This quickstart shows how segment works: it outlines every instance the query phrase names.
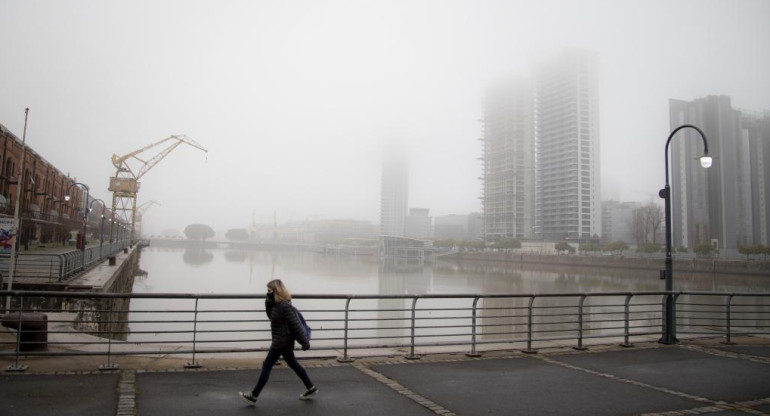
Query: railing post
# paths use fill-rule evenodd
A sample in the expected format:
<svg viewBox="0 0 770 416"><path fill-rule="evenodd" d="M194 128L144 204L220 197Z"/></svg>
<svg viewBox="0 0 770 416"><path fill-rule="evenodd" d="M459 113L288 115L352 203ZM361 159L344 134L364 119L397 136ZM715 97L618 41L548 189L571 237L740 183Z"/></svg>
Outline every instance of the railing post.
<svg viewBox="0 0 770 416"><path fill-rule="evenodd" d="M111 363L111 343L113 332L112 327L114 298L109 298L110 304L108 316L108 319L106 323L106 329L110 329L107 333L108 343L107 359L107 363L99 366L99 370L114 370L118 369L118 365L115 363Z"/></svg>
<svg viewBox="0 0 770 416"><path fill-rule="evenodd" d="M200 363L195 361L196 350L197 330L197 324L198 306L199 298L196 297L195 300L194 323L193 332L193 342L192 361L185 363L184 368L199 368L203 366Z"/></svg>
<svg viewBox="0 0 770 416"><path fill-rule="evenodd" d="M667 329L666 315L668 295L663 295L662 301L661 322L661 339L662 341L665 337L665 336Z"/></svg>
<svg viewBox="0 0 770 416"><path fill-rule="evenodd" d="M479 357L482 355L477 352L476 347L476 333L477 325L476 327L477 313L477 304L479 300L478 296L474 298L472 309L472 345L471 352L466 354L466 356L471 357Z"/></svg>
<svg viewBox="0 0 770 416"><path fill-rule="evenodd" d="M580 298L578 308L578 345L572 348L578 350L587 350L587 348L583 346L583 306L586 296L584 293Z"/></svg>
<svg viewBox="0 0 770 416"><path fill-rule="evenodd" d="M733 295L731 294L727 296L726 309L726 334L725 339L721 344L730 345L734 345L735 343L731 341L731 302Z"/></svg>
<svg viewBox="0 0 770 416"><path fill-rule="evenodd" d="M18 315L17 328L17 338L15 358L15 363L7 367L5 371L12 372L22 372L28 370L28 365L19 364L20 346L23 320L22 322L22 313L24 301L24 297L20 295L19 300L19 306L17 311ZM10 312L10 301L8 302L9 308L9 314ZM10 294L9 297L10 300Z"/></svg>
<svg viewBox="0 0 770 416"><path fill-rule="evenodd" d="M531 295L528 307L528 331L527 348L521 352L529 354L537 353L537 350L532 349L532 342L533 320L533 304L535 299L535 295Z"/></svg>
<svg viewBox="0 0 770 416"><path fill-rule="evenodd" d="M625 300L624 319L625 326L624 333L624 344L619 344L620 346L629 348L635 346L629 342L630 332L630 301L633 295L627 295Z"/></svg>
<svg viewBox="0 0 770 416"><path fill-rule="evenodd" d="M355 360L348 356L348 344L349 322L349 307L351 300L349 296L346 301L345 308L344 336L344 340L343 357L338 357L337 360L339 362L352 362Z"/></svg>
<svg viewBox="0 0 770 416"><path fill-rule="evenodd" d="M415 338L416 316L416 304L419 297L414 297L413 299L411 311L411 339L410 354L405 357L406 359L413 360L422 358L418 355L415 355Z"/></svg>

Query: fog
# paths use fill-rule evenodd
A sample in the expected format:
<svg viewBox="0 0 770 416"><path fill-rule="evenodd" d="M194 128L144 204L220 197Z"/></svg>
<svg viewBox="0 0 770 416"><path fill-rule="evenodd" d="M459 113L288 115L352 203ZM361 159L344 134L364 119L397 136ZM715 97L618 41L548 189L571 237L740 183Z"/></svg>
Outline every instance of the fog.
<svg viewBox="0 0 770 416"><path fill-rule="evenodd" d="M539 60L569 45L594 50L599 58L602 199L648 202L664 183L664 145L669 132L668 101L722 94L731 96L734 108L770 110L770 2L762 0L630 1L419 1L42 1L1 0L0 5L0 121L21 139L25 106L30 108L26 144L63 172L90 186L92 195L109 202L108 179L116 173L110 156L126 154L174 134L185 134L208 149L208 154L182 144L143 177L137 203L157 201L144 217L144 232L150 234L196 222L212 225L220 238L225 230L250 224L312 219L347 218L378 222L382 141L397 139L407 142L410 174L409 207L429 208L431 216L481 211L481 98L487 85L506 77L525 73ZM159 148L142 154L149 160Z"/></svg>

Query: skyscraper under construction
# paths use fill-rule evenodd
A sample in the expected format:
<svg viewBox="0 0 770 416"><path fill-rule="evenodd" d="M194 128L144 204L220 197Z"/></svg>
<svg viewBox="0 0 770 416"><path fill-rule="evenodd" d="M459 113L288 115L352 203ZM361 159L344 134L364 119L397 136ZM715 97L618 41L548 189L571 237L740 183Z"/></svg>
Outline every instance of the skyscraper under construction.
<svg viewBox="0 0 770 416"><path fill-rule="evenodd" d="M484 212L485 239L490 240L505 238L585 239L599 236L601 228L599 136L599 115L597 61L592 53L571 48L542 62L536 67L532 78L501 84L489 89L485 97L483 127L483 193L481 198Z"/></svg>

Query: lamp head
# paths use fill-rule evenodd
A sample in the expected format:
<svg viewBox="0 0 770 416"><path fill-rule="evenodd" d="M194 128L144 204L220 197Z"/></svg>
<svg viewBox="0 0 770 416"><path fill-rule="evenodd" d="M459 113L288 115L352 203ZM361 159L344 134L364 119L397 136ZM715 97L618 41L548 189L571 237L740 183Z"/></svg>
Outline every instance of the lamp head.
<svg viewBox="0 0 770 416"><path fill-rule="evenodd" d="M64 199L65 201L69 201L71 198L71 196L69 195L65 195Z"/></svg>
<svg viewBox="0 0 770 416"><path fill-rule="evenodd" d="M701 166L704 168L708 168L711 167L713 162L712 157L707 154L704 154L700 159Z"/></svg>

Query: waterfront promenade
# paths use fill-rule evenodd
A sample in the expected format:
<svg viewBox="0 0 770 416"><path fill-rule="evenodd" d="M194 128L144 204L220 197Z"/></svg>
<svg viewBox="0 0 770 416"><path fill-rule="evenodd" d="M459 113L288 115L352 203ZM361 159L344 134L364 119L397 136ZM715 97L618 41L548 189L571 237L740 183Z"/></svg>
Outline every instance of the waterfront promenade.
<svg viewBox="0 0 770 416"><path fill-rule="evenodd" d="M237 392L253 387L265 352L197 355L203 369L183 369L190 355L136 355L111 357L118 370L97 370L108 359L104 356L21 356L20 361L30 367L23 373L0 371L0 415L229 415L263 414L276 415L604 415L720 415L770 414L770 338L763 336L732 336L735 345L723 345L721 337L683 338L678 346L655 343L656 336L635 337L632 349L618 346L622 339L586 339L587 351L573 350L574 341L562 346L555 342L539 343L537 354L525 354L513 343L496 351L484 350L481 358L469 358L464 353L420 352L421 360L405 360L408 349L367 351L376 356L362 357L351 363L339 363L335 358L342 355L342 351L316 350L297 353L321 392L311 402L297 399L304 387L286 366L277 366L256 407L250 407L238 399ZM101 264L69 283L79 286L101 288L113 277L116 265ZM16 361L12 356L0 357L0 367L4 370ZM131 254L119 252L115 261L120 266ZM13 338L3 326L0 336Z"/></svg>
<svg viewBox="0 0 770 416"><path fill-rule="evenodd" d="M612 345L593 345L585 352L561 346L543 349L537 354L525 354L517 350L486 352L482 358L469 358L462 354L431 354L414 361L397 354L359 359L352 363L341 363L312 351L298 353L321 392L310 402L297 399L304 387L285 365L277 366L256 407L250 407L238 399L237 392L253 387L264 352L233 358L201 358L204 368L183 370L184 357L118 357L119 370L99 371L92 357L27 357L31 369L24 373L4 373L0 375L0 415L237 415L258 414L281 415L600 415L720 415L770 414L770 339L762 337L736 337L736 345L723 345L720 338L688 339L675 346L643 341L631 349ZM6 367L14 361L5 357L0 363Z"/></svg>

